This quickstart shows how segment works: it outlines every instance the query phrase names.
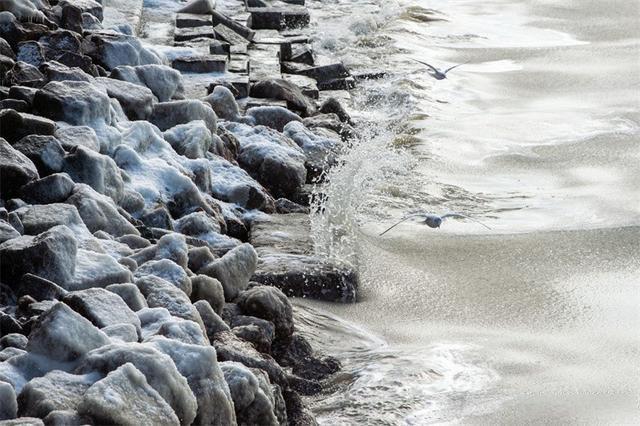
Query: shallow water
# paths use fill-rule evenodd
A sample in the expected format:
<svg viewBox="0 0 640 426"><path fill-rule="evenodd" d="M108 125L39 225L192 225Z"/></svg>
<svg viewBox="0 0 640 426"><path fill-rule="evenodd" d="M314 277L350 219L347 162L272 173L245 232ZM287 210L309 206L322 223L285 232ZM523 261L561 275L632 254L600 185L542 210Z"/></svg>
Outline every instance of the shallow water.
<svg viewBox="0 0 640 426"><path fill-rule="evenodd" d="M329 391L312 403L323 424L429 424L433 423L492 424L633 424L639 417L640 339L638 335L640 296L640 3L620 0L611 2L546 0L378 2L346 1L308 2L318 26L317 49L340 57L352 67L382 67L392 72L385 80L366 83L354 96L356 117L369 122L364 140L345 156L345 166L332 172L324 215L314 221L318 250L357 261L362 274L360 301L353 306L300 301L298 309L303 331L311 335L322 350L344 359L344 371L333 380ZM493 228L491 232L470 221L449 221L438 231L407 222L381 238L376 235L413 207L439 212L454 210L473 215ZM469 60L442 82L431 79L413 57L444 67Z"/></svg>

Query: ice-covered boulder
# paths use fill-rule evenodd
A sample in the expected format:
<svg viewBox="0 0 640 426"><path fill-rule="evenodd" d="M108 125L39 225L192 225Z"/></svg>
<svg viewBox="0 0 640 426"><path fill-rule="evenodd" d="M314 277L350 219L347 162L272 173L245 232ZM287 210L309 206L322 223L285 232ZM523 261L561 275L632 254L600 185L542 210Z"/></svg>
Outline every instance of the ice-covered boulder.
<svg viewBox="0 0 640 426"><path fill-rule="evenodd" d="M81 290L96 287L104 287L116 283L131 282L133 278L129 269L120 263L111 255L83 249L79 249L77 253L76 262L76 268L73 281L63 286L66 290Z"/></svg>
<svg viewBox="0 0 640 426"><path fill-rule="evenodd" d="M217 116L225 120L236 121L240 120L240 113L238 105L232 92L226 87L219 85L213 89L212 93L202 100L211 105Z"/></svg>
<svg viewBox="0 0 640 426"><path fill-rule="evenodd" d="M148 307L146 301L144 297L136 285L131 283L120 283L118 284L112 284L106 287L107 290L112 292L120 296L130 309L135 312Z"/></svg>
<svg viewBox="0 0 640 426"><path fill-rule="evenodd" d="M274 323L277 338L285 341L289 340L294 330L294 326L292 308L288 299L281 290L270 286L255 286L240 294L237 303L239 307L244 314L264 319Z"/></svg>
<svg viewBox="0 0 640 426"><path fill-rule="evenodd" d="M77 375L58 370L53 370L42 377L34 378L23 387L18 397L18 401L20 408L20 415L26 416L43 418L53 411L58 410L75 410L78 406L88 388L101 377L97 374Z"/></svg>
<svg viewBox="0 0 640 426"><path fill-rule="evenodd" d="M116 424L126 426L176 426L181 424L176 414L159 393L150 385L144 374L131 363L126 363L108 374L105 378L97 382L88 389L79 405L78 412L92 418L96 424Z"/></svg>
<svg viewBox="0 0 640 426"><path fill-rule="evenodd" d="M204 300L199 300L194 303L194 305L198 311L202 320L205 325L206 333L210 341L214 340L217 333L224 331L228 331L229 327L217 313L215 313L210 304Z"/></svg>
<svg viewBox="0 0 640 426"><path fill-rule="evenodd" d="M96 371L106 375L124 364L131 363L145 376L150 386L157 391L160 395L173 409L182 425L190 425L196 415L197 402L184 377L179 373L170 357L149 346L135 343L118 343L101 347L86 354L76 371L80 373ZM85 412L81 406L80 413Z"/></svg>
<svg viewBox="0 0 640 426"><path fill-rule="evenodd" d="M33 103L33 108L38 114L56 121L64 121L72 125L87 125L95 128L111 122L109 98L105 92L89 82L79 81L54 81L49 83L36 93Z"/></svg>
<svg viewBox="0 0 640 426"><path fill-rule="evenodd" d="M250 369L237 362L222 362L220 365L225 379L228 384L234 404L237 419L239 424L251 424L270 425L277 426L279 423L274 411L273 403L261 387L257 377L252 373Z"/></svg>
<svg viewBox="0 0 640 426"><path fill-rule="evenodd" d="M74 187L74 183L66 173L56 173L34 181L22 187L21 194L21 198L26 201L31 203L42 204L56 203L65 201L71 194Z"/></svg>
<svg viewBox="0 0 640 426"><path fill-rule="evenodd" d="M63 164L65 152L58 140L54 137L49 135L30 135L24 137L14 145L14 148L19 151L32 161L41 177L61 171Z"/></svg>
<svg viewBox="0 0 640 426"><path fill-rule="evenodd" d="M192 286L191 300L195 302L199 300L203 300L207 301L215 312L220 315L224 306L225 301L224 296L224 290L222 285L219 280L210 277L205 275L197 275L191 278Z"/></svg>
<svg viewBox="0 0 640 426"><path fill-rule="evenodd" d="M171 317L171 319L161 323L153 333L146 333L145 342L155 337L153 336L162 336L167 338L173 340L189 344L204 346L209 346L210 342L207 336L200 326L193 321L181 319L182 318Z"/></svg>
<svg viewBox="0 0 640 426"><path fill-rule="evenodd" d="M164 137L166 141L170 143L174 150L179 154L191 159L204 158L212 143L212 135L206 124L203 120L197 120L175 126L164 132Z"/></svg>
<svg viewBox="0 0 640 426"><path fill-rule="evenodd" d="M65 226L56 226L35 237L27 235L12 239L0 244L0 275L5 283L17 282L25 273L33 273L61 285L68 283L73 279L76 264L77 242L71 230Z"/></svg>
<svg viewBox="0 0 640 426"><path fill-rule="evenodd" d="M152 275L163 279L172 284L184 292L187 296L191 295L192 289L192 285L191 280L184 269L171 260L164 258L166 259L155 260L151 260L141 265L136 269L135 274L136 277L140 277L148 275Z"/></svg>
<svg viewBox="0 0 640 426"><path fill-rule="evenodd" d="M138 330L141 328L139 317L129 308L121 297L114 293L102 288L91 288L84 290L70 292L62 299L66 304L74 310L93 323L96 327L100 328L120 324L130 324Z"/></svg>
<svg viewBox="0 0 640 426"><path fill-rule="evenodd" d="M100 329L109 337L112 342L120 342L124 343L133 342L138 342L139 338L138 334L138 330L133 325L121 323L107 326Z"/></svg>
<svg viewBox="0 0 640 426"><path fill-rule="evenodd" d="M282 131L286 124L292 121L302 121L301 117L285 108L278 106L259 106L250 108L246 111L246 115L254 120L256 125L264 125L279 131Z"/></svg>
<svg viewBox="0 0 640 426"><path fill-rule="evenodd" d="M83 45L86 54L90 56L94 62L107 70L111 70L119 66L126 65L133 66L151 64L162 64L162 60L158 55L142 46L140 40L136 37L120 33L110 32L94 32L85 38Z"/></svg>
<svg viewBox="0 0 640 426"><path fill-rule="evenodd" d="M177 233L171 233L161 237L157 242L157 244L143 249L138 252L131 257L140 265L152 260L157 260L168 259L174 262L184 269L187 267L188 257L186 240L184 236Z"/></svg>
<svg viewBox="0 0 640 426"><path fill-rule="evenodd" d="M51 204L41 205L37 204L33 205L28 205L15 210L15 214L20 218L25 234L32 235L37 235L54 227L60 225L64 225L73 230L76 236L83 233L89 234L75 206L62 203L53 203Z"/></svg>
<svg viewBox="0 0 640 426"><path fill-rule="evenodd" d="M17 401L17 397L14 388L10 384L0 381L0 421L13 419L17 417L18 407Z"/></svg>
<svg viewBox="0 0 640 426"><path fill-rule="evenodd" d="M304 152L306 156L306 165L308 174L315 178L320 177L325 170L329 167L336 164L341 148L341 141L336 139L319 136L312 132L299 122L290 122L284 128L283 133L297 143Z"/></svg>
<svg viewBox="0 0 640 426"><path fill-rule="evenodd" d="M33 162L22 153L14 148L5 140L0 137L0 181L3 183L0 186L0 197L7 199L18 193L20 187L33 180L38 179L38 172Z"/></svg>
<svg viewBox="0 0 640 426"><path fill-rule="evenodd" d="M160 278L150 275L138 278L135 283L146 298L149 307L164 307L173 315L178 317L196 322L204 331L204 326L200 317L196 309L191 303L187 295L182 291L170 283Z"/></svg>
<svg viewBox="0 0 640 426"><path fill-rule="evenodd" d="M160 102L166 102L175 99L182 99L184 96L184 88L182 76L179 71L165 65L161 65L149 64L151 65L131 66L119 66L112 70L110 77L146 87L150 89Z"/></svg>
<svg viewBox="0 0 640 426"><path fill-rule="evenodd" d="M82 316L63 303L57 303L47 312L39 317L30 334L27 350L32 353L39 354L56 361L67 362L76 362L81 357L90 351L110 343L108 337Z"/></svg>
<svg viewBox="0 0 640 426"><path fill-rule="evenodd" d="M85 183L101 194L109 196L113 201L117 203L123 198L124 190L124 182L120 171L114 160L107 156L91 150L83 146L78 146L64 158L63 171L69 174L72 179L78 183Z"/></svg>
<svg viewBox="0 0 640 426"><path fill-rule="evenodd" d="M203 120L211 133L216 133L217 125L217 118L215 113L211 107L207 103L197 100L178 100L158 103L154 105L152 114L149 119L157 127L164 131L180 124L185 124L195 120Z"/></svg>
<svg viewBox="0 0 640 426"><path fill-rule="evenodd" d="M62 147L68 151L79 145L96 152L100 152L100 143L95 131L90 126L61 126L56 129L54 136L55 135Z"/></svg>
<svg viewBox="0 0 640 426"><path fill-rule="evenodd" d="M229 301L234 299L238 296L239 292L245 290L249 283L249 279L253 274L257 266L258 257L256 252L250 244L245 243L231 250L222 257L212 262L201 269L199 273L207 275L220 281L224 289L225 299Z"/></svg>
<svg viewBox="0 0 640 426"><path fill-rule="evenodd" d="M132 120L145 120L151 115L155 98L152 92L146 87L122 80L100 77L95 79L96 84L104 89L109 97L116 99L120 104L127 117Z"/></svg>
<svg viewBox="0 0 640 426"><path fill-rule="evenodd" d="M282 79L270 79L266 80L262 80L252 85L250 92L250 96L260 98L267 98L285 100L289 109L300 112L304 116L312 115L316 112L316 108L313 102L308 97L303 94L301 89L293 83Z"/></svg>

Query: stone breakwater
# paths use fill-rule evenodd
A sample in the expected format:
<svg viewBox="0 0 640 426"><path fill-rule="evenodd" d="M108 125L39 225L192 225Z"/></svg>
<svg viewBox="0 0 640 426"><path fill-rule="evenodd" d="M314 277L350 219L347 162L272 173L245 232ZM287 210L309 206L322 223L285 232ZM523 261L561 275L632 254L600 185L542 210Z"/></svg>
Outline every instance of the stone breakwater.
<svg viewBox="0 0 640 426"><path fill-rule="evenodd" d="M310 21L302 1L273 2L253 0L216 5L214 1L36 0L0 0L0 424L247 425L316 424L300 396L319 393L324 378L340 369L338 360L319 357L296 330L289 295L347 302L355 301L358 275L350 266L317 255L310 235L309 210L311 186L320 181L356 134L345 103L357 79L340 63L318 63L303 29Z"/></svg>

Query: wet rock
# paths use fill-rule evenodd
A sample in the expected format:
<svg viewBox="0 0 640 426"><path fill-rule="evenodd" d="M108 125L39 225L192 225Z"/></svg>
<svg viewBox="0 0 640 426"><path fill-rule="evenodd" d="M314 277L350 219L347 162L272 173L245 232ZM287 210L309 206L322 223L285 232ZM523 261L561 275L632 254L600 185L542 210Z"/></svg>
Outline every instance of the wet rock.
<svg viewBox="0 0 640 426"><path fill-rule="evenodd" d="M347 123L343 123L335 113L327 113L325 114L319 114L312 117L308 117L303 120L303 124L308 128L312 130L318 128L322 128L331 130L337 133L345 140L355 137L357 132Z"/></svg>
<svg viewBox="0 0 640 426"><path fill-rule="evenodd" d="M328 114L332 113L337 115L340 121L347 123L351 123L351 118L340 102L336 98L331 97L324 101L319 110L321 113Z"/></svg>
<svg viewBox="0 0 640 426"><path fill-rule="evenodd" d="M27 64L37 68L41 66L46 60L46 57L44 47L41 43L34 41L26 41L18 44L17 49L16 56L16 60ZM41 79L43 77L38 77Z"/></svg>
<svg viewBox="0 0 640 426"><path fill-rule="evenodd" d="M162 134L167 142L169 142L177 153L191 159L204 158L212 143L212 135L205 122L201 120L197 120L186 124L182 124L171 128Z"/></svg>
<svg viewBox="0 0 640 426"><path fill-rule="evenodd" d="M274 408L270 399L261 388L258 380L251 370L240 363L236 362L223 362L220 365L230 390L236 412L236 416L239 424L280 425L274 412Z"/></svg>
<svg viewBox="0 0 640 426"><path fill-rule="evenodd" d="M122 298L112 292L102 288L92 288L84 290L70 292L62 299L66 304L74 310L93 323L98 328L121 324L129 324L133 326L137 329L141 327L139 319L135 313L129 308Z"/></svg>
<svg viewBox="0 0 640 426"><path fill-rule="evenodd" d="M217 116L226 120L236 121L240 119L240 114L238 105L232 92L226 87L220 85L215 87L211 93L205 98L202 100L211 105Z"/></svg>
<svg viewBox="0 0 640 426"><path fill-rule="evenodd" d="M298 146L303 150L306 156L305 166L307 170L307 182L321 179L327 169L337 163L339 154L341 150L341 144L340 140L318 136L306 128L302 123L296 122L291 122L285 126L283 133L295 141Z"/></svg>
<svg viewBox="0 0 640 426"><path fill-rule="evenodd" d="M158 206L157 208L150 210L145 210L140 217L140 221L146 226L150 228L156 228L170 230L174 229L173 225L173 221L167 207L163 206Z"/></svg>
<svg viewBox="0 0 640 426"><path fill-rule="evenodd" d="M78 146L64 158L63 170L77 183L85 183L99 193L110 197L113 201L117 203L122 199L124 192L124 183L120 170L114 161L110 157L98 153L82 146Z"/></svg>
<svg viewBox="0 0 640 426"><path fill-rule="evenodd" d="M125 363L89 388L82 400L78 409L78 413L91 417L96 424L116 424L130 426L146 425L173 426L181 424L176 414L158 392L150 386L144 374L131 363Z"/></svg>
<svg viewBox="0 0 640 426"><path fill-rule="evenodd" d="M198 272L207 275L220 281L223 287L226 300L233 300L238 296L239 292L245 290L249 283L249 279L254 273L258 260L257 253L251 245L245 243L231 250L222 257L207 265Z"/></svg>
<svg viewBox="0 0 640 426"><path fill-rule="evenodd" d="M151 51L143 47L138 38L128 35L120 33L95 32L85 38L83 45L84 53L91 57L95 63L107 70L112 70L117 67L125 65L134 66L152 64L161 64L163 60Z"/></svg>
<svg viewBox="0 0 640 426"><path fill-rule="evenodd" d="M120 296L130 309L135 312L148 307L147 303L144 297L136 285L131 283L122 283L120 284L112 284L106 287L107 290L112 292Z"/></svg>
<svg viewBox="0 0 640 426"><path fill-rule="evenodd" d="M292 121L302 121L302 119L296 114L282 107L276 106L260 106L247 109L246 115L254 120L256 125L265 125L281 132L286 124Z"/></svg>
<svg viewBox="0 0 640 426"><path fill-rule="evenodd" d="M109 338L86 319L63 303L57 303L47 312L39 317L32 329L27 347L29 352L39 354L56 361L67 362L77 361L82 356L94 349L109 344Z"/></svg>
<svg viewBox="0 0 640 426"><path fill-rule="evenodd" d="M10 347L0 350L0 362L2 362L18 356L23 355L27 353L26 351L21 349Z"/></svg>
<svg viewBox="0 0 640 426"><path fill-rule="evenodd" d="M58 140L60 144L65 150L69 151L73 150L76 146L82 146L92 151L99 152L100 150L100 145L96 133L91 127L85 126L67 126L63 127L58 127L55 132L55 136Z"/></svg>
<svg viewBox="0 0 640 426"><path fill-rule="evenodd" d="M100 21L104 20L103 19L103 8L101 4L95 1L91 0L62 0L57 4L62 8L69 6L73 6L81 10L82 13L89 13Z"/></svg>
<svg viewBox="0 0 640 426"><path fill-rule="evenodd" d="M192 271L197 271L204 266L217 258L211 251L208 247L196 247L189 249L188 254L188 268ZM194 278L192 278L192 298L196 290L196 286L194 282Z"/></svg>
<svg viewBox="0 0 640 426"><path fill-rule="evenodd" d="M21 334L15 333L10 333L0 338L0 348L4 349L5 348L11 347L23 350L25 350L27 345L28 341L27 337Z"/></svg>
<svg viewBox="0 0 640 426"><path fill-rule="evenodd" d="M58 410L75 410L78 406L84 394L90 386L98 380L99 376L95 374L81 375L77 375L58 370L54 370L41 377L35 378L25 385L18 397L18 401L20 408L20 415L43 418L53 411Z"/></svg>
<svg viewBox="0 0 640 426"><path fill-rule="evenodd" d="M266 329L253 324L237 326L232 329L233 334L243 340L252 343L259 352L270 354L274 336L273 331L270 335Z"/></svg>
<svg viewBox="0 0 640 426"><path fill-rule="evenodd" d="M276 200L275 204L277 213L281 214L298 213L302 213L309 214L309 208L296 203L285 198L281 198Z"/></svg>
<svg viewBox="0 0 640 426"><path fill-rule="evenodd" d="M308 341L300 334L294 333L288 343L275 346L273 356L277 359L279 364L284 367L291 367L293 373L305 379L313 381L323 380L340 369L340 364L338 360L332 357L319 358L315 356L312 348Z"/></svg>
<svg viewBox="0 0 640 426"><path fill-rule="evenodd" d="M15 212L20 219L26 234L31 235L37 235L59 225L64 225L72 229L76 230L84 228L80 217L75 207L65 204L56 203L44 205L29 205L16 210Z"/></svg>
<svg viewBox="0 0 640 426"><path fill-rule="evenodd" d="M36 23L23 23L19 22L15 15L8 11L0 12L0 37L7 41L12 49L16 49L19 42L26 40L36 40L39 38L49 30L47 26ZM31 9L26 16L34 16L33 14L38 12ZM14 0L10 2L14 5L24 6L21 4ZM45 15L39 15L42 17Z"/></svg>
<svg viewBox="0 0 640 426"><path fill-rule="evenodd" d="M41 176L46 176L53 173L57 173L61 171L63 166L65 152L59 142L55 137L46 135L30 135L23 138L13 146L31 160L36 167Z"/></svg>
<svg viewBox="0 0 640 426"><path fill-rule="evenodd" d="M178 13L183 13L204 15L209 14L215 12L216 4L216 0L192 0L184 6L178 10Z"/></svg>
<svg viewBox="0 0 640 426"><path fill-rule="evenodd" d="M135 67L127 66L119 66L112 71L110 77L146 87L150 89L160 102L166 102L172 99L182 99L184 96L184 89L182 75L178 71L163 65L144 65Z"/></svg>
<svg viewBox="0 0 640 426"><path fill-rule="evenodd" d="M42 204L57 203L66 200L71 194L74 187L74 183L68 175L64 173L56 173L34 181L22 187L21 192L21 198L30 203Z"/></svg>
<svg viewBox="0 0 640 426"><path fill-rule="evenodd" d="M139 234L138 230L124 217L118 211L118 209L112 199L97 192L89 186L84 184L76 184L66 202L76 207L84 223L91 232L95 232L101 230L113 236L119 237L124 235Z"/></svg>
<svg viewBox="0 0 640 426"><path fill-rule="evenodd" d="M77 248L77 243L71 230L65 226L56 226L36 237L30 236L22 236L5 242L0 245L0 273L4 282L17 282L25 273L32 273L59 284L63 284L72 280L75 267L75 259Z"/></svg>
<svg viewBox="0 0 640 426"><path fill-rule="evenodd" d="M165 280L184 292L187 296L191 294L192 290L192 285L191 280L184 270L174 262L168 259L161 259L159 260L152 260L145 263L138 267L135 273L136 277L140 277L148 275L156 276Z"/></svg>
<svg viewBox="0 0 640 426"><path fill-rule="evenodd" d="M32 161L23 154L9 145L9 143L0 137L0 181L2 181L2 186L0 186L0 196L5 199L11 198L11 196L18 193L20 187L33 180L38 178L38 172Z"/></svg>
<svg viewBox="0 0 640 426"><path fill-rule="evenodd" d="M101 331L105 333L109 337L112 342L120 342L124 343L133 342L138 342L139 338L137 328L130 324L116 324L101 328Z"/></svg>
<svg viewBox="0 0 640 426"><path fill-rule="evenodd" d="M67 291L53 282L33 274L29 273L23 275L15 291L17 297L28 295L38 301L49 300L61 300L67 292Z"/></svg>
<svg viewBox="0 0 640 426"><path fill-rule="evenodd" d="M119 343L105 346L94 350L87 354L77 369L77 372L88 372L95 371L106 374L117 369L126 363L130 363L143 374L151 387L169 404L176 414L182 425L190 425L196 416L197 402L184 377L179 373L170 357L147 345L142 345L134 343ZM84 400L79 409L80 413L89 413ZM130 399L139 399L134 395L130 395ZM91 395L91 389L88 389L87 395Z"/></svg>
<svg viewBox="0 0 640 426"><path fill-rule="evenodd" d="M35 94L33 108L38 114L56 121L65 121L72 125L88 125L92 127L98 126L102 123L110 123L110 105L109 98L105 92L98 89L90 83L83 81L51 81Z"/></svg>
<svg viewBox="0 0 640 426"><path fill-rule="evenodd" d="M30 109L33 102L34 97L38 89L24 86L12 86L9 90L9 97L14 99L21 100L27 103Z"/></svg>
<svg viewBox="0 0 640 426"><path fill-rule="evenodd" d="M291 82L281 79L270 79L268 80L263 80L255 84L251 87L250 96L260 98L267 98L285 100L289 109L300 112L304 116L312 115L316 112L316 108L312 101L304 95L299 87Z"/></svg>
<svg viewBox="0 0 640 426"><path fill-rule="evenodd" d="M163 131L167 130L177 125L188 123L195 120L203 120L210 132L216 133L217 119L213 109L207 104L201 101L195 100L185 100L183 101L172 101L155 104L149 120Z"/></svg>
<svg viewBox="0 0 640 426"><path fill-rule="evenodd" d="M13 419L17 418L18 406L16 394L14 388L10 384L0 381L0 421Z"/></svg>
<svg viewBox="0 0 640 426"><path fill-rule="evenodd" d="M198 311L202 319L205 326L206 333L210 341L214 340L217 333L224 331L228 331L229 327L216 312L215 313L208 302L204 300L199 300L193 304Z"/></svg>
<svg viewBox="0 0 640 426"><path fill-rule="evenodd" d="M101 77L97 77L95 82L105 89L108 96L115 99L119 102L127 116L131 120L146 120L151 114L153 109L154 97L153 93L147 88L140 85L121 80Z"/></svg>
<svg viewBox="0 0 640 426"><path fill-rule="evenodd" d="M206 300L217 314L221 314L224 306L224 290L222 284L218 280L205 275L197 275L191 279L192 283L192 287L191 300L193 301Z"/></svg>
<svg viewBox="0 0 640 426"><path fill-rule="evenodd" d="M264 319L273 322L275 326L277 340L288 341L293 333L294 327L292 309L291 305L287 297L278 289L274 287L264 286L255 286L242 293L238 298L237 304L244 314Z"/></svg>
<svg viewBox="0 0 640 426"><path fill-rule="evenodd" d="M5 99L0 101L0 110L11 109L18 112L25 112L29 109L29 105L25 101L14 99Z"/></svg>
<svg viewBox="0 0 640 426"><path fill-rule="evenodd" d="M196 322L204 331L204 326L200 317L196 309L191 303L189 299L185 293L170 283L160 278L151 275L147 275L137 279L136 284L146 299L149 307L164 307L174 316Z"/></svg>
<svg viewBox="0 0 640 426"><path fill-rule="evenodd" d="M75 32L81 34L83 33L83 26L82 28L83 21L82 16L83 12L82 9L74 5L68 4L61 8L61 18L60 25L64 28Z"/></svg>

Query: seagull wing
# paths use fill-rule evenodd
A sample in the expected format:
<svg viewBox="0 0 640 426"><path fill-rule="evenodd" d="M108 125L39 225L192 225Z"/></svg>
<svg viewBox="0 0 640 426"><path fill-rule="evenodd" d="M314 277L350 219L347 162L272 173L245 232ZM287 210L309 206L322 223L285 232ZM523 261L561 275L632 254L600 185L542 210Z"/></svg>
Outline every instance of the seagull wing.
<svg viewBox="0 0 640 426"><path fill-rule="evenodd" d="M468 219L477 223L490 230L493 228L491 228L485 224L479 221L478 220L466 215L458 213L448 213L440 217L444 220L448 218L461 218Z"/></svg>
<svg viewBox="0 0 640 426"><path fill-rule="evenodd" d="M457 67L458 67L467 63L467 62L459 64L458 64L450 67L443 71L444 74L446 74L450 71Z"/></svg>
<svg viewBox="0 0 640 426"><path fill-rule="evenodd" d="M423 62L415 59L413 60L421 64L425 65L430 68L435 72L441 72L438 69L431 65L425 62Z"/></svg>
<svg viewBox="0 0 640 426"><path fill-rule="evenodd" d="M415 213L407 216L402 219L391 226L381 233L378 235L381 236L383 235L398 225L406 221L415 217L420 217L425 216L425 213Z"/></svg>

